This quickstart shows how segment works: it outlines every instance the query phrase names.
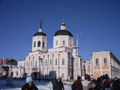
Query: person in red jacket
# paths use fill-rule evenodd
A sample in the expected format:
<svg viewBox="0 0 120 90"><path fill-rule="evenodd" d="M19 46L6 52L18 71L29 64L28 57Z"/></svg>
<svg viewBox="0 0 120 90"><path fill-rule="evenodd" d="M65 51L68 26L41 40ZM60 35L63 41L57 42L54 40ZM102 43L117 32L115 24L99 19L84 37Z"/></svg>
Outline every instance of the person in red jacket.
<svg viewBox="0 0 120 90"><path fill-rule="evenodd" d="M105 89L110 90L111 86L111 82L107 74L106 74L104 79L103 82L103 90L107 90Z"/></svg>

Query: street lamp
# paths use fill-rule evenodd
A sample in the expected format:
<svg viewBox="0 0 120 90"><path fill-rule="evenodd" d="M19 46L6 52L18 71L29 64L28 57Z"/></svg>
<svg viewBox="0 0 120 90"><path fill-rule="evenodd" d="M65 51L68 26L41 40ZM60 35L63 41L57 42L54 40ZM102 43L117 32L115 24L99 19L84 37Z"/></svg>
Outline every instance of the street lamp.
<svg viewBox="0 0 120 90"><path fill-rule="evenodd" d="M40 62L42 62L42 58L39 57L39 83L40 81L40 72L41 74L40 66Z"/></svg>

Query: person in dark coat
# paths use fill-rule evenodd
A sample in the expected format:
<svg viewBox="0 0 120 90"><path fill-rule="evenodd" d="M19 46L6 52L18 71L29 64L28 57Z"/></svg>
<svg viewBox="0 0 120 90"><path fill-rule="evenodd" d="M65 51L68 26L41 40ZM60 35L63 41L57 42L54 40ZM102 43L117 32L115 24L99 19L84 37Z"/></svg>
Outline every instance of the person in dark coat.
<svg viewBox="0 0 120 90"><path fill-rule="evenodd" d="M98 90L101 90L102 86L102 81L100 77L98 77L96 83Z"/></svg>
<svg viewBox="0 0 120 90"><path fill-rule="evenodd" d="M55 77L52 81L52 84L53 90L56 90L57 83L57 79Z"/></svg>
<svg viewBox="0 0 120 90"><path fill-rule="evenodd" d="M91 83L91 88L88 89L90 90L99 90L96 84L96 80L92 80Z"/></svg>
<svg viewBox="0 0 120 90"><path fill-rule="evenodd" d="M113 81L112 90L120 90L120 80L117 78L113 79Z"/></svg>
<svg viewBox="0 0 120 90"><path fill-rule="evenodd" d="M22 90L38 90L38 89L33 82L32 77L31 78L30 76L26 78L26 82L22 88Z"/></svg>
<svg viewBox="0 0 120 90"><path fill-rule="evenodd" d="M81 78L82 77L78 76L76 81L74 82L72 86L72 90L83 90L83 86L81 82Z"/></svg>
<svg viewBox="0 0 120 90"><path fill-rule="evenodd" d="M53 81L52 84L53 82L53 90L64 90L64 86L62 80L61 76L60 78L59 76L58 79Z"/></svg>

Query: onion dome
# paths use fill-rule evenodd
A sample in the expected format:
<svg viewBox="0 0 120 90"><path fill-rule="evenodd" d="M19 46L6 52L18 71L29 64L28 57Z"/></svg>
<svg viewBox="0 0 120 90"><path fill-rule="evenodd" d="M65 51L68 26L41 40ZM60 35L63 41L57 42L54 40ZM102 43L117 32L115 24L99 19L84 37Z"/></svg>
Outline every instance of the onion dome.
<svg viewBox="0 0 120 90"><path fill-rule="evenodd" d="M54 35L54 36L63 35L67 35L73 37L72 33L67 30L66 29L66 25L64 23L64 18L61 25L61 30L58 30Z"/></svg>

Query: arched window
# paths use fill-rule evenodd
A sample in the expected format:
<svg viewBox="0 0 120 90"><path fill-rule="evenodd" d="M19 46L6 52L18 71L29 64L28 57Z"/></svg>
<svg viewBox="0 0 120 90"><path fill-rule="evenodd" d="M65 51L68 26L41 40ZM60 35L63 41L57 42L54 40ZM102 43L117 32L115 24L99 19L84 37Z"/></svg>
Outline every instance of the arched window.
<svg viewBox="0 0 120 90"><path fill-rule="evenodd" d="M55 61L55 65L57 65L57 58Z"/></svg>
<svg viewBox="0 0 120 90"><path fill-rule="evenodd" d="M34 43L34 47L36 47L36 40Z"/></svg>
<svg viewBox="0 0 120 90"><path fill-rule="evenodd" d="M107 58L104 58L104 66L107 66Z"/></svg>
<svg viewBox="0 0 120 90"><path fill-rule="evenodd" d="M37 60L35 63L35 67L37 67Z"/></svg>
<svg viewBox="0 0 120 90"><path fill-rule="evenodd" d="M26 63L26 67L28 67L28 60Z"/></svg>
<svg viewBox="0 0 120 90"><path fill-rule="evenodd" d="M62 78L64 78L64 73L62 73Z"/></svg>
<svg viewBox="0 0 120 90"><path fill-rule="evenodd" d="M63 57L62 60L62 65L65 65L65 61Z"/></svg>
<svg viewBox="0 0 120 90"><path fill-rule="evenodd" d="M31 62L31 68L32 66L32 60Z"/></svg>
<svg viewBox="0 0 120 90"><path fill-rule="evenodd" d="M63 45L65 45L65 40L63 40Z"/></svg>
<svg viewBox="0 0 120 90"><path fill-rule="evenodd" d="M98 58L96 58L96 66L98 66L99 62L98 63Z"/></svg>
<svg viewBox="0 0 120 90"><path fill-rule="evenodd" d="M45 48L45 42L43 42L43 48Z"/></svg>
<svg viewBox="0 0 120 90"><path fill-rule="evenodd" d="M47 59L45 64L46 66L47 64Z"/></svg>
<svg viewBox="0 0 120 90"><path fill-rule="evenodd" d="M72 46L72 42L70 40L69 42L69 46Z"/></svg>
<svg viewBox="0 0 120 90"><path fill-rule="evenodd" d="M90 68L90 65L88 65L88 68Z"/></svg>
<svg viewBox="0 0 120 90"><path fill-rule="evenodd" d="M88 73L90 73L90 69L88 69Z"/></svg>
<svg viewBox="0 0 120 90"><path fill-rule="evenodd" d="M58 45L58 41L56 41L56 45Z"/></svg>
<svg viewBox="0 0 120 90"><path fill-rule="evenodd" d="M38 42L38 47L40 47L41 46L41 42L39 40Z"/></svg>
<svg viewBox="0 0 120 90"><path fill-rule="evenodd" d="M41 67L43 65L44 67L44 60L41 61Z"/></svg>
<svg viewBox="0 0 120 90"><path fill-rule="evenodd" d="M35 64L34 59L34 55L33 57L33 68Z"/></svg>
<svg viewBox="0 0 120 90"><path fill-rule="evenodd" d="M50 65L52 65L52 60L50 58Z"/></svg>
<svg viewBox="0 0 120 90"><path fill-rule="evenodd" d="M16 76L18 76L18 72L16 72Z"/></svg>
<svg viewBox="0 0 120 90"><path fill-rule="evenodd" d="M76 66L78 66L78 63L76 61Z"/></svg>

